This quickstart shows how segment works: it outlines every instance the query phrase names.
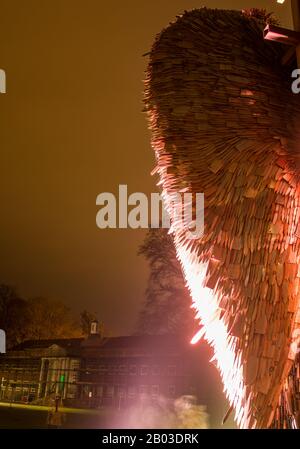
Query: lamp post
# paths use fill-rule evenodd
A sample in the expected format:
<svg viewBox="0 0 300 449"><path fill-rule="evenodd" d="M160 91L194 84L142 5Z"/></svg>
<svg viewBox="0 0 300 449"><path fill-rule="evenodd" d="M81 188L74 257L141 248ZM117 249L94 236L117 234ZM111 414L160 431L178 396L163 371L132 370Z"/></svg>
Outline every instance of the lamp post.
<svg viewBox="0 0 300 449"><path fill-rule="evenodd" d="M282 59L282 64L285 65L289 63L294 57L296 52L297 62L298 67L300 70L300 0L291 0L292 13L294 28L294 30L283 28L275 25L269 24L266 27L264 31L264 38L267 40L283 43L290 47L285 54Z"/></svg>

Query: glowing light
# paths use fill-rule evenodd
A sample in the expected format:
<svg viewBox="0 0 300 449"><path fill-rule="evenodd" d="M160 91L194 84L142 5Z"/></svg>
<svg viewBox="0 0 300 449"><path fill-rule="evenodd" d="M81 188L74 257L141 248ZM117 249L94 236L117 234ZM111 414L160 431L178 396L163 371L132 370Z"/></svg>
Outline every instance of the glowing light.
<svg viewBox="0 0 300 449"><path fill-rule="evenodd" d="M224 387L224 392L229 401L230 405L234 407L235 413L235 419L238 425L242 428L249 428L250 424L249 419L249 405L251 401L251 393L247 394L246 388L243 378L243 367L240 352L237 347L237 337L231 336L227 325L221 316L218 298L216 293L212 290L204 286L207 268L208 263L204 263L197 254L191 248L190 241L184 234L184 230L179 228L181 225L173 222L169 231L173 236L178 258L181 263L193 303L192 307L196 310L196 319L199 319L200 329L191 340L191 344L195 344L203 337L212 347L214 351L214 363L217 367L220 373ZM172 212L172 197L164 187L162 192L162 196L166 210L170 215ZM165 186L169 186L167 170L163 164L157 166L157 171L160 176L161 184Z"/></svg>
<svg viewBox="0 0 300 449"><path fill-rule="evenodd" d="M205 332L205 329L203 328L199 330L192 339L191 341L191 345L192 343L193 345L199 342L203 336Z"/></svg>
<svg viewBox="0 0 300 449"><path fill-rule="evenodd" d="M195 344L203 337L212 346L214 353L214 363L220 372L224 388L224 392L235 412L235 419L239 427L244 428L250 428L249 405L252 399L251 393L247 392L243 377L243 369L240 350L239 352L237 345L238 339L230 334L227 324L222 317L217 294L212 290L204 285L208 263L204 263L197 254L191 247L191 241L186 236L184 230L180 227L180 223L174 223L173 220L169 233L173 234L178 259L180 260L191 296L193 303L192 307L196 310L196 317L199 321L200 329L191 340L191 344ZM166 167L162 164L158 164L157 171L160 177L161 184L166 187L162 190L162 196L165 208L171 217L172 215L172 197L166 189L170 184ZM156 145L154 150L158 153ZM251 423L252 428L256 425Z"/></svg>
<svg viewBox="0 0 300 449"><path fill-rule="evenodd" d="M230 335L227 327L220 315L220 310L217 296L213 290L203 286L206 274L207 264L201 263L195 255L192 255L187 246L182 243L176 234L174 236L178 257L182 264L187 282L193 301L193 306L196 311L196 317L199 318L201 328L195 335L191 341L192 344L196 344L203 336L214 349L214 359L221 374L224 386L224 391L230 403L236 411L235 418L239 426L245 428L249 425L248 414L248 406L244 404L244 399L247 395L243 379L243 372L241 360L236 349L236 338Z"/></svg>

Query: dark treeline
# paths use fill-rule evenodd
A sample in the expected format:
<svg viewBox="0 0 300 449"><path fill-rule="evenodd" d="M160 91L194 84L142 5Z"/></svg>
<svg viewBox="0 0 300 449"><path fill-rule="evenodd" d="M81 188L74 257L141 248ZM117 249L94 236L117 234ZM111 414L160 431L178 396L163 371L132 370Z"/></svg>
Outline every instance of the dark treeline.
<svg viewBox="0 0 300 449"><path fill-rule="evenodd" d="M88 334L91 321L96 318L94 314L85 310L80 313L79 317L75 317L67 306L61 300L52 300L42 297L38 297L26 299L20 296L15 288L4 284L0 284L0 328L5 330L7 339L7 347L9 348L25 340L38 339L59 338L80 337Z"/></svg>

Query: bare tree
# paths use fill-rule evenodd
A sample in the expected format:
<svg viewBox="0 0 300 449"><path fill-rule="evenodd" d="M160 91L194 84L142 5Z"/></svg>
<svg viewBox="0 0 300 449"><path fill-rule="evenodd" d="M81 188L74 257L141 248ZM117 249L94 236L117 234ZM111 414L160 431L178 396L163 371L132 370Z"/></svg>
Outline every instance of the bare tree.
<svg viewBox="0 0 300 449"><path fill-rule="evenodd" d="M175 333L184 333L190 336L195 328L194 314L191 308L191 299L184 280L180 265L177 259L174 245L171 238L166 229L149 229L143 244L140 246L138 254L144 256L149 263L150 273L146 293L146 298L139 316L137 328L138 333L154 334Z"/></svg>
<svg viewBox="0 0 300 449"><path fill-rule="evenodd" d="M33 339L62 338L76 337L81 335L80 327L76 322L71 313L69 308L61 301L57 300L50 300L46 298L39 297L30 299L27 302L27 314L26 339Z"/></svg>

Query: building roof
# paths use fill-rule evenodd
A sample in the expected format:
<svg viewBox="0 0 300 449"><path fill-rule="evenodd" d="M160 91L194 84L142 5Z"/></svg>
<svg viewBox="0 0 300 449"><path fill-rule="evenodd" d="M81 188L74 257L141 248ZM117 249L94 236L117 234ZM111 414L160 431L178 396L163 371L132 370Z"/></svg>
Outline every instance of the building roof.
<svg viewBox="0 0 300 449"><path fill-rule="evenodd" d="M198 348L190 344L189 338L179 335L174 335L166 334L164 335L137 335L114 337L102 337L99 335L91 335L86 338L67 338L34 340L27 340L12 348L7 355L12 356L17 353L24 352L24 356L28 356L29 353L39 351L45 354L48 350L52 350L54 345L58 347L57 350L64 350L66 353L83 357L96 357L114 355L112 356L121 355L123 356L136 354L143 355L175 354L182 353L186 353L194 350L199 351L203 345L197 345Z"/></svg>
<svg viewBox="0 0 300 449"><path fill-rule="evenodd" d="M137 335L129 336L109 337L103 338L95 335L90 337L83 341L81 345L83 357L98 357L117 356L148 355L146 356L154 355L169 354L170 356L180 353L185 353L192 349L192 345L187 337L166 334L168 335Z"/></svg>
<svg viewBox="0 0 300 449"><path fill-rule="evenodd" d="M181 338L175 335L171 335L137 335L131 336L109 337L103 340L103 347L110 349L128 348L153 347L172 347L180 343L181 345L185 343L184 337ZM185 342L188 343L188 340Z"/></svg>
<svg viewBox="0 0 300 449"><path fill-rule="evenodd" d="M64 339L51 339L31 340L27 340L13 347L12 350L17 351L29 349L46 349L54 345L55 345L59 346L63 348L69 348L80 347L80 345L84 339L85 338L68 338Z"/></svg>
<svg viewBox="0 0 300 449"><path fill-rule="evenodd" d="M138 349L141 348L148 349L153 348L168 349L166 348L182 347L189 344L189 342L186 338L175 335L166 334L168 335L136 335L128 336L106 337L101 337L97 335L92 335L87 338L46 339L36 340L27 340L17 345L12 348L13 351L19 351L33 349L47 349L54 345L67 349L73 349L83 347L100 347L106 350Z"/></svg>

